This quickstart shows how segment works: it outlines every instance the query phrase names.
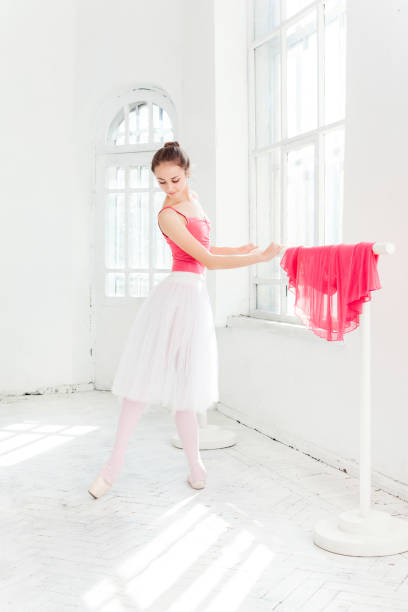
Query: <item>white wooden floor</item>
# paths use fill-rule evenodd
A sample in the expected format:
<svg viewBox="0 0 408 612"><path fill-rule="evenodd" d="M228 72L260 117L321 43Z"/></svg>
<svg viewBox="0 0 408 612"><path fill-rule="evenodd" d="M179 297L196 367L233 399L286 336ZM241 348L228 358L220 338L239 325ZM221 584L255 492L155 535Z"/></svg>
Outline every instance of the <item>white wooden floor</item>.
<svg viewBox="0 0 408 612"><path fill-rule="evenodd" d="M129 444L125 467L109 493L95 501L86 490L107 457L113 440L119 408L116 398L105 392L87 392L69 395L31 396L0 402L1 520L0 610L16 612L60 612L66 610L117 612L125 610L156 612L321 612L345 612L408 611L408 553L386 557L347 557L322 550L312 543L312 527L318 519L358 506L358 481L212 411L209 419L238 432L239 444L228 449L201 452L208 471L208 488L195 492L186 484L187 466L182 450L172 446L169 439L175 430L170 414L159 409L143 416ZM380 491L373 491L375 507L408 519L408 504Z"/></svg>

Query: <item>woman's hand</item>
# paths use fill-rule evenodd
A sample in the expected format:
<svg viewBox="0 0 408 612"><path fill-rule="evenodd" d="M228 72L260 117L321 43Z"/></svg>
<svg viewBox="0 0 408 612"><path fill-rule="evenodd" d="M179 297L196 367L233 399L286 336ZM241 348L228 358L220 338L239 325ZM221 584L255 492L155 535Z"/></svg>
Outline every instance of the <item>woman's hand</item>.
<svg viewBox="0 0 408 612"><path fill-rule="evenodd" d="M259 254L259 262L265 262L270 260L277 256L279 253L284 247L285 246L274 242L272 242L265 250L257 249L257 251Z"/></svg>
<svg viewBox="0 0 408 612"><path fill-rule="evenodd" d="M254 243L250 243L246 244L236 248L236 253L239 254L244 254L252 252L253 250L258 248L258 246L253 244Z"/></svg>

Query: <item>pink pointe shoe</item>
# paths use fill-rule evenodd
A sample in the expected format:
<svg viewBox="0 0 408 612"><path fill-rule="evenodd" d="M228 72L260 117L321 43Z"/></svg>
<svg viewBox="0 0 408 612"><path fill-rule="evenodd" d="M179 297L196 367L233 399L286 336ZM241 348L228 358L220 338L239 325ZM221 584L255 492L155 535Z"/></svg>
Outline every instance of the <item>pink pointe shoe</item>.
<svg viewBox="0 0 408 612"><path fill-rule="evenodd" d="M188 484L194 489L201 489L205 488L206 484L206 480L205 479L201 479L193 482L191 481L189 476L188 475L187 480Z"/></svg>
<svg viewBox="0 0 408 612"><path fill-rule="evenodd" d="M91 496L96 499L100 497L104 494L110 489L112 485L107 482L103 479L101 475L98 475L97 477L88 490Z"/></svg>

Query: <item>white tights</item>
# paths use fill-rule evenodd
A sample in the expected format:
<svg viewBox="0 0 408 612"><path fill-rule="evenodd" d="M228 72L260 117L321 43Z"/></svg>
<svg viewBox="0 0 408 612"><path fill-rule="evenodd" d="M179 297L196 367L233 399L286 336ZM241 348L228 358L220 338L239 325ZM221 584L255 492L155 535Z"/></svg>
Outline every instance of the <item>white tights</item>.
<svg viewBox="0 0 408 612"><path fill-rule="evenodd" d="M127 445L133 431L143 412L145 404L125 398L123 400L118 422L116 436L113 448L110 456L108 460L101 470L101 475L110 485L114 482L123 467ZM175 421L178 432L189 467L190 471L190 477L192 481L200 480L205 477L206 471L201 459L199 448L199 430L196 415L193 411L175 411Z"/></svg>

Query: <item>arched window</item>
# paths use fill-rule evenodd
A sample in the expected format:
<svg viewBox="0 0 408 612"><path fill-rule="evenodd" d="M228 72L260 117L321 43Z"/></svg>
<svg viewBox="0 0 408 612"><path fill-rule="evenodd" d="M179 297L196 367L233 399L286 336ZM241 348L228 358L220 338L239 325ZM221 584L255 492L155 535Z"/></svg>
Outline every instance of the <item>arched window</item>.
<svg viewBox="0 0 408 612"><path fill-rule="evenodd" d="M157 215L162 205L165 195L158 185L150 168L153 155L167 140L175 140L175 115L173 106L166 93L156 88L139 87L118 97L115 101L108 104L104 111L104 127L97 143L97 204L96 208L97 224L96 254L97 272L100 288L100 297L106 301L146 297L152 287L171 271L171 252L158 227Z"/></svg>
<svg viewBox="0 0 408 612"><path fill-rule="evenodd" d="M107 132L107 144L111 144L116 146L127 145L156 143L160 146L164 142L173 138L173 127L168 112L158 103L150 103L143 101L139 101L131 104L126 104L120 109L115 117L112 121Z"/></svg>

